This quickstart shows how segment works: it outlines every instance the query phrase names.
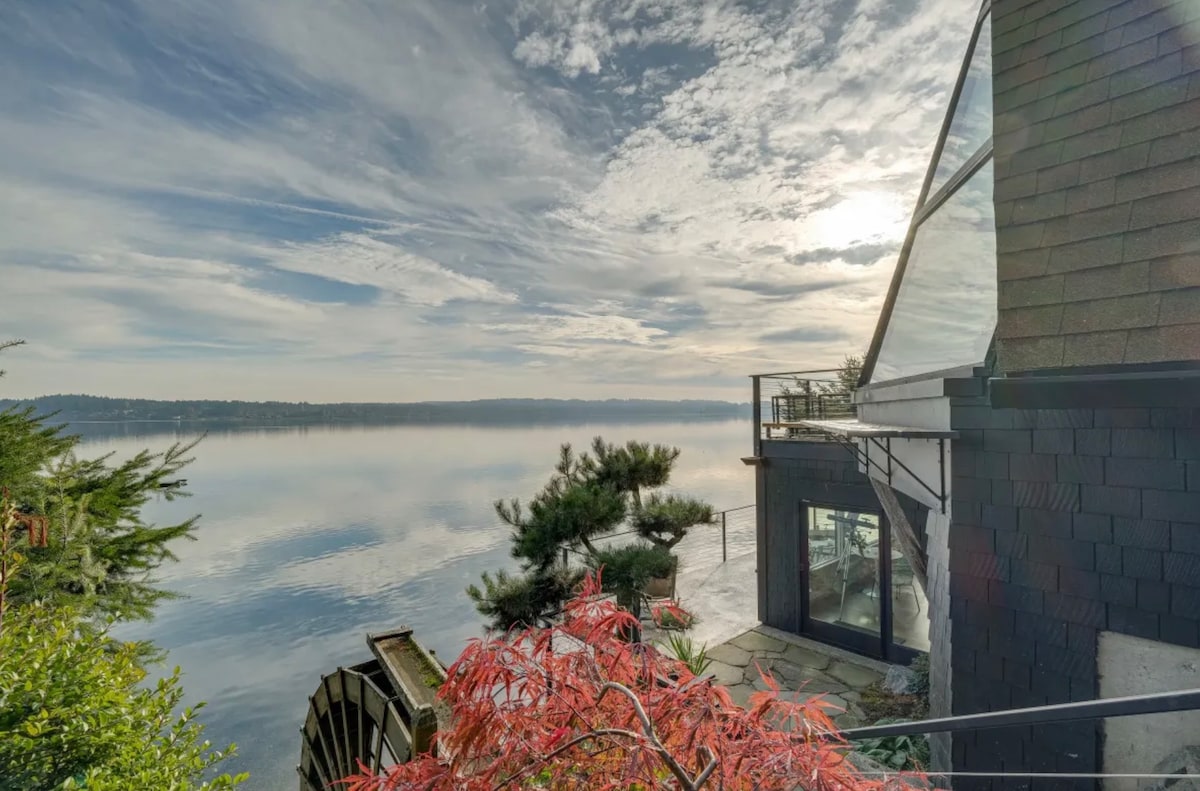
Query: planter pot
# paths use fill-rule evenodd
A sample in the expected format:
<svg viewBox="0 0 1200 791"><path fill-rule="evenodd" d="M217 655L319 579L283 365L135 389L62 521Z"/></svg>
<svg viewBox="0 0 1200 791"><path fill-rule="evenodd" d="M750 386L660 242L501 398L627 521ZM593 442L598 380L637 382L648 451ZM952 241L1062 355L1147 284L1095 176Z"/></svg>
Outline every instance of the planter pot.
<svg viewBox="0 0 1200 791"><path fill-rule="evenodd" d="M429 751L433 745L434 734L439 728L439 703L436 694L446 679L445 671L439 661L413 638L411 629L402 627L393 631L367 635L367 642L396 691L401 715L412 739L411 749L414 756Z"/></svg>
<svg viewBox="0 0 1200 791"><path fill-rule="evenodd" d="M675 586L678 567L678 559L675 557L673 566L669 575L664 577L652 578L647 582L643 590L646 596L652 599L663 599L675 597Z"/></svg>

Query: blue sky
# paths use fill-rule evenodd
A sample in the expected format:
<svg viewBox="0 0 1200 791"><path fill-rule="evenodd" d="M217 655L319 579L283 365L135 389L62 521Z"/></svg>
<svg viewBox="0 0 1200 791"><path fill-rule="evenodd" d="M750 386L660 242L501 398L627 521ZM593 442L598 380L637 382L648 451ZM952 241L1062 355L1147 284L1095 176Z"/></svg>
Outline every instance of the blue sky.
<svg viewBox="0 0 1200 791"><path fill-rule="evenodd" d="M503 2L324 0L7 0L0 10L0 255L4 305L0 337L24 337L30 345L5 354L4 395L76 392L145 397L322 400L405 400L517 396L746 398L745 374L820 366L866 348L978 5L972 0L820 0L738 3L710 0L507 0Z"/></svg>

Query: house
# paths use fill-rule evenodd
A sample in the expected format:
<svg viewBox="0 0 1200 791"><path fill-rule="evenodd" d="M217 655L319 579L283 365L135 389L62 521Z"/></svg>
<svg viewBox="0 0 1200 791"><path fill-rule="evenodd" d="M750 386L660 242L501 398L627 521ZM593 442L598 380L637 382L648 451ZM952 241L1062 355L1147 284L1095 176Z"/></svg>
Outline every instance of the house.
<svg viewBox="0 0 1200 791"><path fill-rule="evenodd" d="M1200 686L1200 5L1193 0L996 0L982 5L852 404L821 394L825 372L754 376L757 487L759 617L764 623L896 662L929 651L932 715L960 715ZM1189 713L942 734L934 738L934 769L962 772L1145 773L1178 749L1200 744L1200 713ZM954 789L1030 788L1030 780L961 776ZM1053 780L1045 788L1095 788L1094 779Z"/></svg>

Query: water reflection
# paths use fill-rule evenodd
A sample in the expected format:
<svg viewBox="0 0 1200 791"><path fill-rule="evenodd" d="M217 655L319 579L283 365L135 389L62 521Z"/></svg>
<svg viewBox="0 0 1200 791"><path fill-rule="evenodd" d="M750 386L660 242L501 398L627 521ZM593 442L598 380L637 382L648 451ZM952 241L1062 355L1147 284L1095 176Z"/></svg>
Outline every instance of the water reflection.
<svg viewBox="0 0 1200 791"><path fill-rule="evenodd" d="M674 444L683 450L674 485L724 508L753 502L753 476L738 460L747 450L747 426L741 421L532 427L322 427L212 431L196 450L196 461L186 472L193 498L150 505L148 517L163 522L201 513L199 540L179 547L180 561L162 572L164 584L189 598L163 604L154 623L123 626L122 637L151 638L170 651L170 663L181 665L190 698L210 701L203 718L215 745L237 741L241 755L230 769L252 771L251 790L293 787L301 721L320 674L365 657L364 632L407 622L440 655L454 657L466 639L480 634L480 621L462 590L484 570L511 565L505 528L496 521L490 504L498 498L530 495L544 484L562 441L585 445L598 433L613 441L636 439ZM91 425L84 455L114 450L121 456L196 436L196 430L180 424L159 425L155 435L148 424Z"/></svg>

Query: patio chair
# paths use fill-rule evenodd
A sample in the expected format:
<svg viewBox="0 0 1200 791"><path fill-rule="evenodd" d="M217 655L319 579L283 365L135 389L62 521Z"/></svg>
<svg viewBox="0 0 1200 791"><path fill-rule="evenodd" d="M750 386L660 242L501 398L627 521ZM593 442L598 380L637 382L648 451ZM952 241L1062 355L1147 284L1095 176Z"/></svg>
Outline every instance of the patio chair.
<svg viewBox="0 0 1200 791"><path fill-rule="evenodd" d="M919 614L921 611L920 599L916 590L914 573L910 563L906 558L901 557L893 561L892 568L892 582L894 590L901 587L910 587Z"/></svg>

